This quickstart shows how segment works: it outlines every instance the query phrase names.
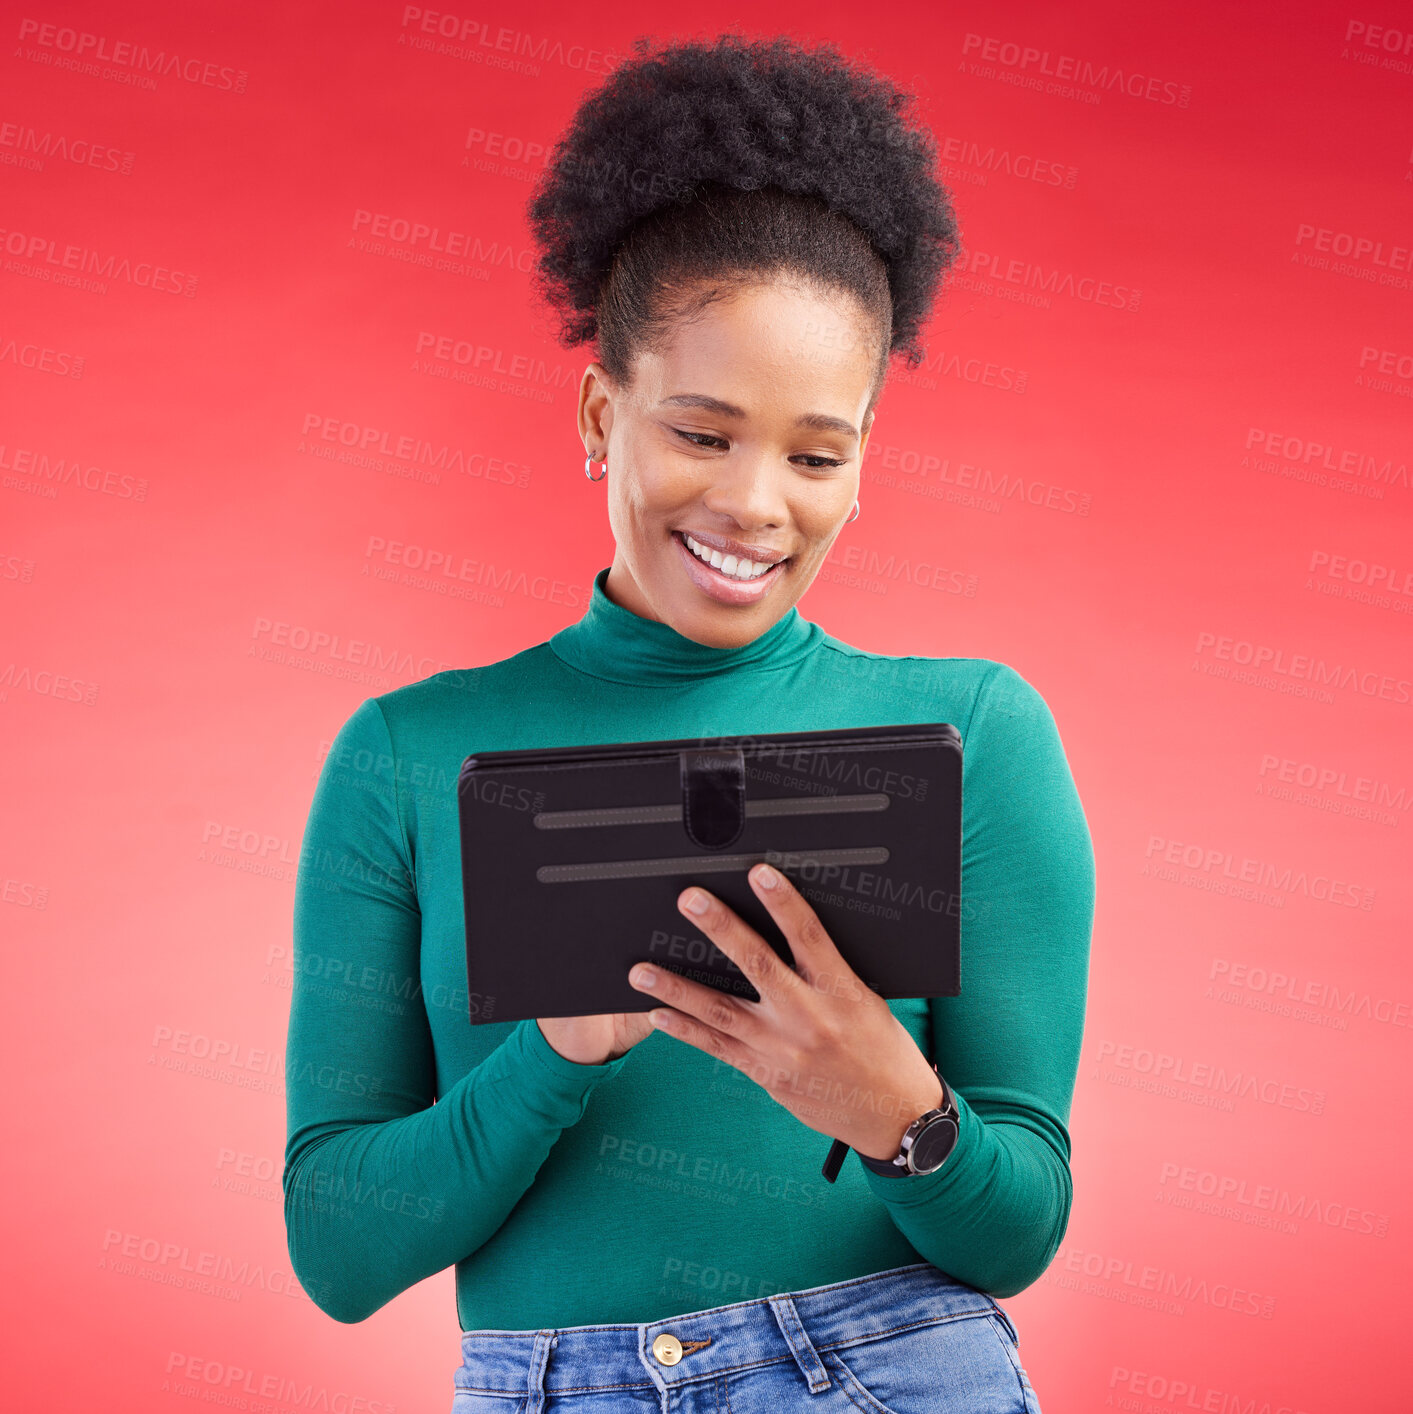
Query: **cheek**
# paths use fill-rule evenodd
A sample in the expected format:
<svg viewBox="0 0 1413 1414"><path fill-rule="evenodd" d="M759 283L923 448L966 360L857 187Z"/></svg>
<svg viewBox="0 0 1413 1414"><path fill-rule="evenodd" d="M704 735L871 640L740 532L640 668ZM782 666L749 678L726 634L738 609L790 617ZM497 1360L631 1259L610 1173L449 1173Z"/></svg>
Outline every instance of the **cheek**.
<svg viewBox="0 0 1413 1414"><path fill-rule="evenodd" d="M841 531L841 522L851 513L854 497L850 495L847 504L841 504L837 507L831 506L827 513L822 513L820 506L814 505L800 513L796 521L809 547L807 554L819 557L825 555Z"/></svg>
<svg viewBox="0 0 1413 1414"><path fill-rule="evenodd" d="M690 502L696 490L691 478L675 473L669 464L671 459L643 448L615 468L611 463L609 476L618 478L610 493L610 500L637 523L656 529L681 511L682 506Z"/></svg>
<svg viewBox="0 0 1413 1414"><path fill-rule="evenodd" d="M651 483L645 484L640 477L622 467L616 468L610 463L607 501L612 527L617 538L641 536L654 516L655 506L651 493Z"/></svg>
<svg viewBox="0 0 1413 1414"><path fill-rule="evenodd" d="M671 570L670 561L678 552L669 533L672 526L683 518L681 503L665 493L668 489L662 480L651 480L638 476L625 476L616 488L610 490L608 500L608 518L613 539L632 556L639 576L652 579L667 575ZM593 511L589 511L584 518L586 524L592 524ZM609 476L614 474L611 465Z"/></svg>

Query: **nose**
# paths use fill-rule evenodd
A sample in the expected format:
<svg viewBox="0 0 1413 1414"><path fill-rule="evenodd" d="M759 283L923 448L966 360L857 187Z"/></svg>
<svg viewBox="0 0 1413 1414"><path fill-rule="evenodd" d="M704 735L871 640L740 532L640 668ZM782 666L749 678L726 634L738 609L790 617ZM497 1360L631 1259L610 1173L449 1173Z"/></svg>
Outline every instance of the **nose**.
<svg viewBox="0 0 1413 1414"><path fill-rule="evenodd" d="M752 529L773 527L785 524L789 517L782 473L763 456L742 454L714 466L714 480L702 498L703 504L713 515L732 522L744 532Z"/></svg>

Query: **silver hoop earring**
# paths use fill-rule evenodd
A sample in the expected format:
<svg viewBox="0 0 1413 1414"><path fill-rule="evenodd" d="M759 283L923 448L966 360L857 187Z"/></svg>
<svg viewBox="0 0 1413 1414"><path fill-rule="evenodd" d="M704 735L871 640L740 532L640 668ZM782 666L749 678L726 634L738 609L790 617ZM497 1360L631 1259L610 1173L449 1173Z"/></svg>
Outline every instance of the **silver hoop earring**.
<svg viewBox="0 0 1413 1414"><path fill-rule="evenodd" d="M585 466L585 474L588 479L595 482L601 479L606 475L607 466L606 457L603 462L603 469L598 476L592 475L590 469L593 461L593 457L586 457Z"/></svg>
<svg viewBox="0 0 1413 1414"><path fill-rule="evenodd" d="M849 518L846 520L845 524L851 523L858 518L859 512L860 511L859 502L856 500L854 504L853 511Z"/></svg>

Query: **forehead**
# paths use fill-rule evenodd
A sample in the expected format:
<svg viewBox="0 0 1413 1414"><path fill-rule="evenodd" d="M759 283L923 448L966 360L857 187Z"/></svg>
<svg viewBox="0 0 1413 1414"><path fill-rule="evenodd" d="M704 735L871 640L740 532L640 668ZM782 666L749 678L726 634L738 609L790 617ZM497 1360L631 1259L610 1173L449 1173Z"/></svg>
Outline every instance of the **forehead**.
<svg viewBox="0 0 1413 1414"><path fill-rule="evenodd" d="M749 417L806 407L848 420L856 427L875 374L877 347L866 313L852 295L780 279L769 284L751 284L713 300L699 311L677 321L663 336L657 349L643 354L639 368L642 393L651 406L677 394L706 394L740 408Z"/></svg>

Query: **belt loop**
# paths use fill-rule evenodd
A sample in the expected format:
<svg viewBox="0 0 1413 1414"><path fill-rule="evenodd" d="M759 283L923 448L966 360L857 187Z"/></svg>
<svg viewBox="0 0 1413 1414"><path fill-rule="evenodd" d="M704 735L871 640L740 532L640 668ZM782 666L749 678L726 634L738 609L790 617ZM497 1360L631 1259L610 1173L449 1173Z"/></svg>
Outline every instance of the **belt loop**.
<svg viewBox="0 0 1413 1414"><path fill-rule="evenodd" d="M787 1293L768 1297L772 1312L806 1380L811 1394L816 1394L829 1387L830 1377L802 1324L793 1300Z"/></svg>
<svg viewBox="0 0 1413 1414"><path fill-rule="evenodd" d="M536 1333L532 1347L528 1379L528 1398L525 1414L542 1414L546 1396L543 1385L544 1374L551 1348L557 1344L558 1336L555 1330L541 1330Z"/></svg>

